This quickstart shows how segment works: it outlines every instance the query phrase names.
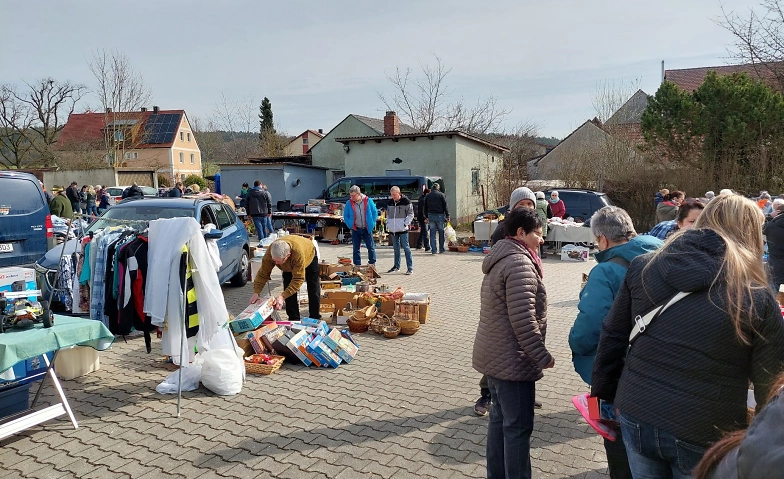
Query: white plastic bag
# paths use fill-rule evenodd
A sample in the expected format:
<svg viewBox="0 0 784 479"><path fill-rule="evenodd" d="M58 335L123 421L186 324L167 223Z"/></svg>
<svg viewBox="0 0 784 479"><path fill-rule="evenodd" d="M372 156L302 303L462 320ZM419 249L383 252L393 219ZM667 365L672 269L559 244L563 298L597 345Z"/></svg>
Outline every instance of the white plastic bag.
<svg viewBox="0 0 784 479"><path fill-rule="evenodd" d="M245 369L243 361L236 351L229 349L214 349L206 351L202 355L204 361L201 372L201 381L204 386L216 394L221 395L234 395L241 391L244 378Z"/></svg>
<svg viewBox="0 0 784 479"><path fill-rule="evenodd" d="M449 222L448 221L444 230L444 233L447 243L457 243L457 239L456 232Z"/></svg>
<svg viewBox="0 0 784 479"><path fill-rule="evenodd" d="M202 369L202 358L198 354L193 362L189 366L182 368L182 391L192 391L198 388ZM178 385L180 370L173 372L161 383L156 387L156 391L161 394L176 394L178 390Z"/></svg>

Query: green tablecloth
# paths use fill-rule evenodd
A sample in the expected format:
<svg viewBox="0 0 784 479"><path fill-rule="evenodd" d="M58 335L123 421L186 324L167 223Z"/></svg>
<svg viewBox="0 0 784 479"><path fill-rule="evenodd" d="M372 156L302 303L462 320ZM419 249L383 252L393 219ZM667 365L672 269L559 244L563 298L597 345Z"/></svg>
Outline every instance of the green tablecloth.
<svg viewBox="0 0 784 479"><path fill-rule="evenodd" d="M48 352L77 345L92 347L97 350L105 350L114 342L114 336L102 322L95 320L55 315L54 325L50 328L43 328L43 324L37 324L34 328L25 330L10 330L0 334L0 373L14 366L17 362L36 357Z"/></svg>

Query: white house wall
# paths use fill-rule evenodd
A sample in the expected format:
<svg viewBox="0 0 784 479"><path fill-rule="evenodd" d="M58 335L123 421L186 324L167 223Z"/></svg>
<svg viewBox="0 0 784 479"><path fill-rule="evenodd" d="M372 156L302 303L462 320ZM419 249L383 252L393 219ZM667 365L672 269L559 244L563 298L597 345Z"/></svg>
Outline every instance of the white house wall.
<svg viewBox="0 0 784 479"><path fill-rule="evenodd" d="M352 116L349 116L334 128L312 148L311 152L312 156L312 165L328 168L332 170L345 170L347 175L350 174L344 162L345 153L342 144L335 141L335 138L378 135L376 131ZM327 178L328 182L331 183L332 178Z"/></svg>

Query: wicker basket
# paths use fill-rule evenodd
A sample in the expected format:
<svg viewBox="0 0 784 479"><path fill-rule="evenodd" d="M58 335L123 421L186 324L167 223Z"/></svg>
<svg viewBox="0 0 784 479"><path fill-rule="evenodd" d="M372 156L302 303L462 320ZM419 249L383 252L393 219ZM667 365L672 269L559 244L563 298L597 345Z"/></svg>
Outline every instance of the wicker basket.
<svg viewBox="0 0 784 479"><path fill-rule="evenodd" d="M269 375L275 372L280 369L285 359L285 356L272 356L276 361L273 365L261 364L244 361L245 367L247 373Z"/></svg>
<svg viewBox="0 0 784 479"><path fill-rule="evenodd" d="M371 321L371 319L362 320L358 320L353 316L347 320L347 324L351 333L362 333L368 331Z"/></svg>
<svg viewBox="0 0 784 479"><path fill-rule="evenodd" d="M375 318L372 319L369 327L373 331L378 334L383 334L383 329L388 326L393 326L397 324L389 316L382 314L377 314Z"/></svg>
<svg viewBox="0 0 784 479"><path fill-rule="evenodd" d="M406 317L400 316L396 316L392 318L397 322L397 324L401 329L400 333L406 335L412 335L416 333L420 327L420 323L418 319L413 320Z"/></svg>
<svg viewBox="0 0 784 479"><path fill-rule="evenodd" d="M387 326L383 327L382 333L385 337L390 339L395 338L396 338L401 331L401 328L397 326Z"/></svg>
<svg viewBox="0 0 784 479"><path fill-rule="evenodd" d="M457 247L457 251L463 253L467 253L469 250L470 246L466 245L458 245Z"/></svg>

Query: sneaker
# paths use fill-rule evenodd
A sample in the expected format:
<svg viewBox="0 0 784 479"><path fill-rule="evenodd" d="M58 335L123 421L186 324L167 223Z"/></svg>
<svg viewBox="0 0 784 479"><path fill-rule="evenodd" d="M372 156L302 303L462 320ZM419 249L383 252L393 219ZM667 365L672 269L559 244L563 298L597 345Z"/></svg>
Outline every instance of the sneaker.
<svg viewBox="0 0 784 479"><path fill-rule="evenodd" d="M386 272L388 273L392 273L400 270L398 269L400 268L394 267L390 269Z"/></svg>
<svg viewBox="0 0 784 479"><path fill-rule="evenodd" d="M541 401L537 400L536 399L534 405L535 409L541 409L543 405Z"/></svg>
<svg viewBox="0 0 784 479"><path fill-rule="evenodd" d="M404 274L408 275L412 275L413 274L413 270L406 270L408 271Z"/></svg>
<svg viewBox="0 0 784 479"><path fill-rule="evenodd" d="M417 247L414 249L419 250L423 249L421 248L423 247Z"/></svg>
<svg viewBox="0 0 784 479"><path fill-rule="evenodd" d="M476 402L474 408L474 412L479 416L487 416L489 408L491 407L491 398L482 396Z"/></svg>

